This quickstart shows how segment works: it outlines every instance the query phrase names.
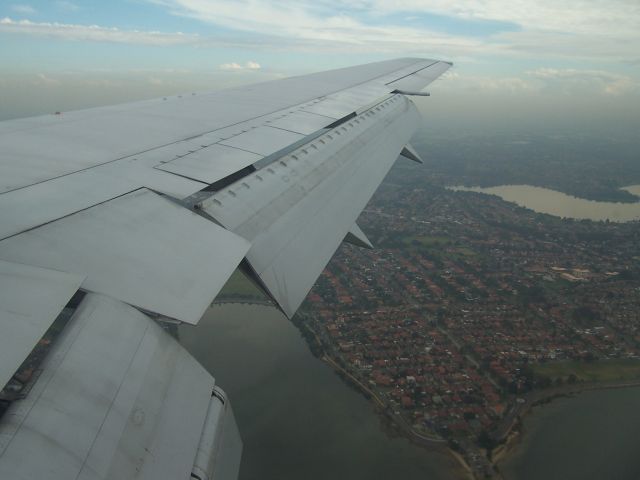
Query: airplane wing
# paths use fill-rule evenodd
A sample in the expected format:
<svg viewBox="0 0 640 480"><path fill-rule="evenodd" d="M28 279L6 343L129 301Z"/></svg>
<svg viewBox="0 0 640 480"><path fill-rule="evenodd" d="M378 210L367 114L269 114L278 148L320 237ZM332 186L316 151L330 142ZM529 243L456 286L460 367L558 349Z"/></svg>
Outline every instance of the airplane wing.
<svg viewBox="0 0 640 480"><path fill-rule="evenodd" d="M0 394L0 477L18 479L237 478L242 446L229 401L213 379L167 331L167 324L196 324L235 269L241 264L287 316L293 315L342 240L370 248L371 244L355 221L398 156L420 161L408 142L419 125L419 114L407 95L416 94L450 67L448 62L408 58L375 63L210 93L193 93L120 105L0 122L0 380L4 388Z"/></svg>

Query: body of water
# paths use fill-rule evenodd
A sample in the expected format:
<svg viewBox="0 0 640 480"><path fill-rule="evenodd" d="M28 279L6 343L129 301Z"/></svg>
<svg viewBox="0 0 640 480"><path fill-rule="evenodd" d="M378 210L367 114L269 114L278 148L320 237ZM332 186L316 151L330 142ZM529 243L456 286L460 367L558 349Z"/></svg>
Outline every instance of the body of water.
<svg viewBox="0 0 640 480"><path fill-rule="evenodd" d="M578 480L601 479L632 480L640 479L640 395L640 388L628 388L585 392L574 398L556 399L550 404L535 408L534 412L524 419L525 434L523 440L500 467L507 480L535 480L544 479Z"/></svg>
<svg viewBox="0 0 640 480"><path fill-rule="evenodd" d="M449 455L425 450L402 438L391 438L385 432L369 401L342 381L326 364L314 357L297 329L276 308L256 305L225 304L211 307L197 327L182 326L179 332L180 340L213 375L230 397L244 444L243 461L240 474L240 480L298 479L315 480L336 479L365 480L394 478L429 480L462 478L461 468Z"/></svg>
<svg viewBox="0 0 640 480"><path fill-rule="evenodd" d="M640 202L632 203L600 202L574 197L554 190L526 185L504 185L487 188L475 187L463 187L457 186L448 188L455 190L469 191L497 195L503 199L538 212L566 218L598 220L608 220L618 222L625 222L640 219ZM625 187L630 193L640 195L640 185Z"/></svg>

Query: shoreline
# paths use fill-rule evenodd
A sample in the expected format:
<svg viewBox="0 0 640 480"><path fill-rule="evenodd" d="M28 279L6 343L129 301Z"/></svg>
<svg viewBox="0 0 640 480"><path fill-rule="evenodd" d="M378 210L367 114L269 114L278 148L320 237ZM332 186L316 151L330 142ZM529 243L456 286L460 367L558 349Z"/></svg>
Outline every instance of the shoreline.
<svg viewBox="0 0 640 480"><path fill-rule="evenodd" d="M491 457L487 459L494 471L492 478L501 480L505 480L499 465L506 461L514 452L526 435L523 425L523 419L534 412L534 407L542 407L556 399L576 396L584 392L591 391L640 387L640 379L629 381L620 381L593 383L581 383L532 392L522 410L515 416L503 435L499 444L491 451ZM328 355L320 339L315 331L305 323L295 323L302 334L302 327L309 332L320 351L317 357L328 365L349 384L370 400L375 398L374 405L380 416L392 423L409 441L432 451L439 451L452 457L463 470L466 478L473 480L480 477L475 476L471 467L462 454L451 448L445 439L428 438L420 435L398 417L389 414L384 403L374 392L348 372L337 364L335 360Z"/></svg>
<svg viewBox="0 0 640 480"><path fill-rule="evenodd" d="M315 331L305 323L296 324L299 330L306 329L313 337L314 341L320 350L321 354L316 356L322 361L327 364L348 384L364 395L367 400L373 400L374 406L377 413L383 418L395 426L404 437L411 442L424 448L450 456L458 465L462 470L460 478L465 478L469 480L476 479L470 466L462 455L450 447L446 440L434 435L433 437L428 437L415 431L399 416L389 414L387 405L378 397L378 395L342 367L331 357L327 353L320 339ZM313 354L315 349L311 349Z"/></svg>
<svg viewBox="0 0 640 480"><path fill-rule="evenodd" d="M255 298L247 297L244 298L240 297L235 298L233 297L222 297L221 298L217 298L211 303L212 307L214 305L241 304L239 305L254 305L269 306L274 308L278 308L270 300L266 299Z"/></svg>
<svg viewBox="0 0 640 480"><path fill-rule="evenodd" d="M322 342L315 331L304 322L291 320L296 327L309 347L312 355L327 365L350 386L354 388L368 400L373 402L375 411L381 419L385 420L392 426L396 428L396 432L414 444L437 453L450 457L461 470L456 478L470 480L476 479L470 466L461 454L450 447L445 439L435 435L431 437L418 433L399 416L390 414L386 405L373 391L337 363L333 358L328 355ZM278 308L268 299L245 297L221 297L213 301L212 305L234 304L255 305L264 305ZM317 348L315 349L303 331L310 333Z"/></svg>
<svg viewBox="0 0 640 480"><path fill-rule="evenodd" d="M337 364L334 359L329 356L325 352L319 359L329 365L340 377L370 400L374 399L374 406L377 413L397 428L403 435L409 441L424 448L451 456L464 471L465 477L470 480L475 480L472 469L461 454L449 447L447 441L438 437L427 437L415 431L405 423L400 421L401 418L387 413L387 408L383 401L370 389L352 375Z"/></svg>
<svg viewBox="0 0 640 480"><path fill-rule="evenodd" d="M316 332L301 317L306 317L306 313L300 312L299 318L292 321L309 347L313 355L327 365L348 384L373 403L374 409L378 415L388 426L393 428L393 433L404 437L412 443L434 452L449 456L460 469L456 478L464 478L474 480L478 478L464 456L450 446L446 440L436 435L428 436L417 432L399 415L393 414L383 400L365 384L342 367L328 354L324 344ZM640 387L640 379L590 383L586 382L533 391L524 396L526 403L513 406L518 410L511 420L509 425L499 425L495 428L504 432L496 438L498 444L485 457L494 472L490 478L505 480L500 467L513 455L527 434L523 424L524 419L535 412L535 407L542 407L556 399L574 397L584 392L592 391ZM211 305L235 304L276 306L268 299L223 297L214 301Z"/></svg>
<svg viewBox="0 0 640 480"><path fill-rule="evenodd" d="M590 391L636 388L640 387L640 380L623 381L592 383L581 384L561 387L548 392L543 390L535 392L533 400L527 403L525 407L516 417L503 438L503 442L493 449L491 457L491 463L499 478L504 479L499 466L509 459L515 452L520 444L525 438L527 433L524 427L524 419L529 416L535 413L535 407L541 408L559 398L571 398Z"/></svg>

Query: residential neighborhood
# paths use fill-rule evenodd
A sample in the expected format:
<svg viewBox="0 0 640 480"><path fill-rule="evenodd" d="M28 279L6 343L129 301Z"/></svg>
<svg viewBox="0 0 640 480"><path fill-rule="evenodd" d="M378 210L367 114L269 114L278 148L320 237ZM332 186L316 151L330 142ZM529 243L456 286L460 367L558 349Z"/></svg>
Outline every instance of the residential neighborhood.
<svg viewBox="0 0 640 480"><path fill-rule="evenodd" d="M447 442L453 450L459 452L477 476L492 474L491 449L501 443L516 425L525 405L541 392L600 381L640 381L640 323L640 237L635 223L581 222L538 214L491 196L427 186L409 189L385 184L357 222L376 247L371 251L346 244L340 249L312 290L299 317L302 326L314 333L311 343L383 405L381 411L418 440ZM584 378L572 372L575 364L590 366ZM605 365L608 375L597 376Z"/></svg>

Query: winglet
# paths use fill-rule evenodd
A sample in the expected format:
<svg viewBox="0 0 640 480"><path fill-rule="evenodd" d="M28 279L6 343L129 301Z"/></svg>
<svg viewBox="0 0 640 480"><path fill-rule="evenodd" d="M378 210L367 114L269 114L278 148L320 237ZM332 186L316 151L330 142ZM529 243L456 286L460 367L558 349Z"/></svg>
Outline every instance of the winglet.
<svg viewBox="0 0 640 480"><path fill-rule="evenodd" d="M345 237L344 241L360 247L369 249L373 249L373 246L369 240L364 233L355 222Z"/></svg>
<svg viewBox="0 0 640 480"><path fill-rule="evenodd" d="M421 164L425 163L424 162L415 149L409 144L407 144L403 149L400 154L402 156L406 158Z"/></svg>

